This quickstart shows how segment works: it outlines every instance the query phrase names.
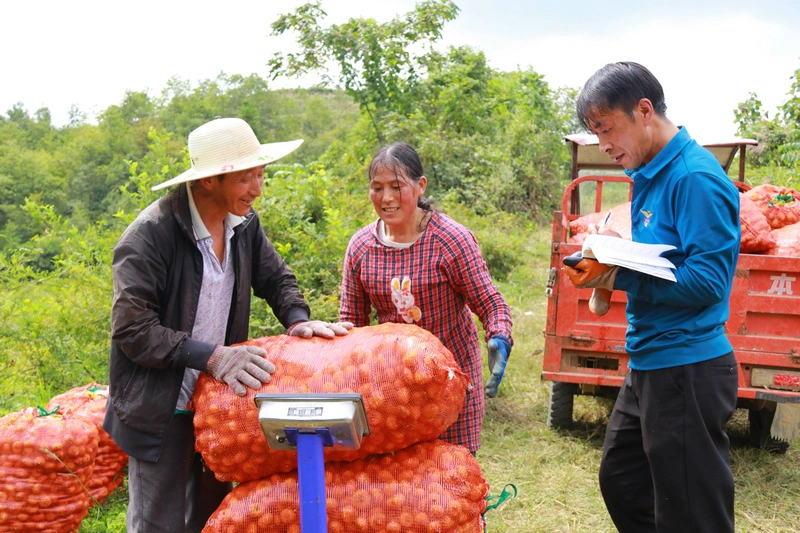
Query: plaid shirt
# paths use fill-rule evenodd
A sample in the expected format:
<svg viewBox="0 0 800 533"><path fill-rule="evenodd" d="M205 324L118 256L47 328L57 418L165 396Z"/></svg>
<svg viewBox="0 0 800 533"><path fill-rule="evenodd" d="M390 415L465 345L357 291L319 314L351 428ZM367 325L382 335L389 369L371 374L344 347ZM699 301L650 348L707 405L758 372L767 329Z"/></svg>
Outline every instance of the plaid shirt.
<svg viewBox="0 0 800 533"><path fill-rule="evenodd" d="M508 305L492 281L475 237L470 231L447 216L434 211L426 229L417 241L407 248L396 248L383 244L378 237L377 221L361 229L351 238L345 258L339 320L352 322L357 326L369 326L371 309L377 310L378 323L393 322L414 323L434 334L452 353L472 382L459 418L440 438L464 446L475 452L480 446L480 435L484 413L484 393L482 383L482 362L477 328L472 312L477 314L486 332L485 340L498 333L511 338L511 319Z"/></svg>

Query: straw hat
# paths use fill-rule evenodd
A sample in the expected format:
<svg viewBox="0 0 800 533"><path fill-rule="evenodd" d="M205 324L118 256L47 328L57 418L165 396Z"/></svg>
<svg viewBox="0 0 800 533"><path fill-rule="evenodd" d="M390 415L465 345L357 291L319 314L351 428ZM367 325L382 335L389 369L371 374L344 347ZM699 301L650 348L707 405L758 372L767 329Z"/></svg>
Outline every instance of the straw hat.
<svg viewBox="0 0 800 533"><path fill-rule="evenodd" d="M190 169L176 177L152 187L154 191L173 185L221 174L262 166L275 161L291 153L303 143L302 139L290 141L264 144L259 143L252 129L244 120L236 118L219 118L204 124L191 132L188 137L188 149L192 165Z"/></svg>

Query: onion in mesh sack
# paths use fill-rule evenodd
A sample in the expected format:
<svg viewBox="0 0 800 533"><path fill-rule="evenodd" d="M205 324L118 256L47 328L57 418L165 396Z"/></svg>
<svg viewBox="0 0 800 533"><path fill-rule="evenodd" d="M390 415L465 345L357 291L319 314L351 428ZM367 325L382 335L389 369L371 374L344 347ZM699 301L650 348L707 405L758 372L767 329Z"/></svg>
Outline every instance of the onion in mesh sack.
<svg viewBox="0 0 800 533"><path fill-rule="evenodd" d="M740 193L740 214L741 232L740 253L758 253L765 252L775 247L776 242L771 233L771 227L766 217L758 206L750 197L743 193Z"/></svg>
<svg viewBox="0 0 800 533"><path fill-rule="evenodd" d="M793 189L789 189L769 184L762 184L752 188L744 193L748 197L762 210L770 226L775 229L796 223L800 221L800 193Z"/></svg>
<svg viewBox="0 0 800 533"><path fill-rule="evenodd" d="M352 460L370 455L396 451L418 442L435 439L458 418L470 380L460 369L451 352L431 333L414 325L388 323L380 325L352 329L348 335L329 339L303 339L284 335L250 340L243 344L257 345L265 349L276 368L271 380L257 391L249 389L244 397L236 396L226 384L217 381L207 374L201 374L193 398L196 449L201 453L206 464L219 480L242 482L262 478L275 472L287 472L297 468L296 452L269 449L260 424L254 398L257 392L301 393L361 393L370 428L370 435L365 437L359 450L325 449L325 460Z"/></svg>
<svg viewBox="0 0 800 533"><path fill-rule="evenodd" d="M65 533L77 531L88 512L90 498L86 485L91 477L98 448L99 436L95 425L81 418L68 418L40 409L29 408L0 418L0 532L26 532Z"/></svg>
<svg viewBox="0 0 800 533"><path fill-rule="evenodd" d="M327 463L325 474L328 529L331 533L359 532L364 533L426 533L430 532L479 533L483 531L482 514L486 511L488 487L475 457L464 447L436 440L416 444L392 454L376 455L353 461ZM240 484L228 495L206 524L203 533L251 532L265 531L300 533L297 472L270 475L263 479Z"/></svg>
<svg viewBox="0 0 800 533"><path fill-rule="evenodd" d="M58 408L60 413L66 416L74 416L81 417L93 423L97 427L99 436L99 447L92 475L87 484L88 489L93 499L92 503L101 503L124 481L124 469L127 464L128 456L113 441L110 436L102 427L108 395L108 387L97 383L91 383L84 386L76 387L54 397L49 401L46 408L52 410Z"/></svg>

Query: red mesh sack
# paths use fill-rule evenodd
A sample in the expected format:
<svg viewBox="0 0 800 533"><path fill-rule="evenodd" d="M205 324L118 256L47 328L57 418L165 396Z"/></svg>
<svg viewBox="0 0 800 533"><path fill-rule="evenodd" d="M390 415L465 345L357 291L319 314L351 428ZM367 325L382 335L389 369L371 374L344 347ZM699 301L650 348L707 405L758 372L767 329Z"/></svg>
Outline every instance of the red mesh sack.
<svg viewBox="0 0 800 533"><path fill-rule="evenodd" d="M328 519L328 530L332 533L415 533L419 532L478 533L483 531L483 518L489 486L482 474L477 460L466 448L437 440L417 444L396 453L374 456L350 462L326 463L326 511ZM225 499L206 524L203 533L251 532L300 533L297 475L296 471L291 473L275 474L267 478L238 485Z"/></svg>
<svg viewBox="0 0 800 533"><path fill-rule="evenodd" d="M740 252L745 253L760 253L768 251L776 245L776 241L771 234L771 228L765 216L762 211L754 201L744 193L740 193L740 211L741 237Z"/></svg>
<svg viewBox="0 0 800 533"><path fill-rule="evenodd" d="M760 208L770 226L774 229L782 228L784 226L800 222L800 193L793 189L789 189L769 184L763 184L752 188L744 193L748 197Z"/></svg>
<svg viewBox="0 0 800 533"><path fill-rule="evenodd" d="M326 461L348 461L374 454L389 453L422 441L435 439L458 418L470 380L460 369L452 354L433 334L415 325L387 323L380 325L352 329L348 335L329 339L316 338L304 339L284 335L250 340L243 344L256 345L265 349L276 368L271 380L257 391L249 389L244 397L236 396L228 386L203 373L198 380L193 398L196 449L201 453L206 464L219 480L242 482L262 478L275 472L289 472L297 467L296 452L274 449L268 446L258 419L258 410L254 402L256 392L361 393L370 428L370 435L365 437L359 450L325 450Z"/></svg>
<svg viewBox="0 0 800 533"><path fill-rule="evenodd" d="M567 242L570 244L575 244L582 245L586 238L589 234L588 232L582 232L575 234L570 237Z"/></svg>
<svg viewBox="0 0 800 533"><path fill-rule="evenodd" d="M800 223L796 223L772 230L772 235L776 242L775 246L767 251L764 255L772 255L788 257L800 257Z"/></svg>
<svg viewBox="0 0 800 533"><path fill-rule="evenodd" d="M88 512L91 499L85 485L91 476L98 449L99 436L95 425L81 418L66 418L56 414L48 414L42 409L26 409L0 418L0 532L29 532L64 533L77 531Z"/></svg>
<svg viewBox="0 0 800 533"><path fill-rule="evenodd" d="M128 456L113 441L110 436L102 427L108 395L108 387L97 383L92 383L81 387L74 388L52 398L47 405L47 409L51 411L58 408L60 413L66 416L74 416L83 418L91 422L97 427L99 436L99 447L92 476L88 482L87 487L93 499L93 504L102 502L124 481L124 469L127 464Z"/></svg>
<svg viewBox="0 0 800 533"><path fill-rule="evenodd" d="M572 235L576 235L580 233L588 233L588 228L590 224L597 226L600 224L606 213L594 212L582 216L570 222L569 225L570 231Z"/></svg>
<svg viewBox="0 0 800 533"><path fill-rule="evenodd" d="M631 201L626 203L610 208L611 215L605 227L617 232L622 238L631 240L632 236L631 229ZM576 236L581 233L588 232L590 223L595 226L599 226L606 215L607 211L592 213L583 216L570 222L569 226L571 235Z"/></svg>

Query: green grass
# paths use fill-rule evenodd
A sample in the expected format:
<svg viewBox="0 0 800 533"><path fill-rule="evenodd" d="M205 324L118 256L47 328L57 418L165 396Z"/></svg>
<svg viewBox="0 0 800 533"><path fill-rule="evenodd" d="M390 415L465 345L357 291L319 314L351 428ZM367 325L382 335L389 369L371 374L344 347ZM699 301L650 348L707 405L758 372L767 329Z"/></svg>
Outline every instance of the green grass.
<svg viewBox="0 0 800 533"><path fill-rule="evenodd" d="M101 504L90 509L88 514L81 524L81 533L120 533L126 531L125 520L127 505L127 478L125 482Z"/></svg>
<svg viewBox="0 0 800 533"><path fill-rule="evenodd" d="M491 533L518 532L614 532L615 528L608 517L600 494L597 476L607 418L613 404L612 400L578 396L575 401L576 427L567 432L551 431L546 426L549 382L540 380L547 303L544 294L547 270L549 266L549 226L530 231L527 242L531 243L522 266L513 271L507 281L497 283L513 309L515 346L498 397L488 401L479 460L491 487L490 494L499 494L506 483L513 483L519 490L519 496L487 514L487 531ZM781 532L800 531L800 447L796 442L785 455L776 455L747 447L748 431L746 411L739 409L727 428L732 442L732 463L736 484L736 532Z"/></svg>
<svg viewBox="0 0 800 533"><path fill-rule="evenodd" d="M549 383L540 380L547 300L544 294L549 263L550 227L535 228L507 220L479 220L457 210L454 215L473 229L482 244L494 235L496 247L512 242L519 262L498 284L512 308L515 344L511 360L497 398L488 400L481 448L478 459L491 486L490 495L499 495L506 483L513 483L519 491L518 496L486 514L489 533L568 532L602 533L615 531L600 496L597 475L605 426L613 401L579 396L575 402L576 427L568 432L556 432L546 428ZM736 485L736 532L787 532L800 530L800 445L794 444L785 455L775 455L746 447L747 427L746 412L739 410L728 427L732 442L732 461ZM92 510L82 525L82 533L123 532L126 500L123 487L101 506ZM514 241L504 239L512 226Z"/></svg>

